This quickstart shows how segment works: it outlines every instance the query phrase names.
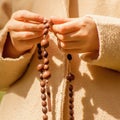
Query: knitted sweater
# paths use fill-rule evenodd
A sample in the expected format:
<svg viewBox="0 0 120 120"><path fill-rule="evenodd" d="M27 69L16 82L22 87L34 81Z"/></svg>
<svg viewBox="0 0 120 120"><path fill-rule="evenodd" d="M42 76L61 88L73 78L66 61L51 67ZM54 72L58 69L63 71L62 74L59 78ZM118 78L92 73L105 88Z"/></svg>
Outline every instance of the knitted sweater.
<svg viewBox="0 0 120 120"><path fill-rule="evenodd" d="M97 27L99 39L99 55L97 59L93 59L94 53L72 54L73 58L71 65L71 69L75 76L75 80L71 83L74 87L74 114L75 120L120 120L120 97L118 91L120 91L120 54L120 6L119 8L120 0L89 0L75 0L71 1L67 0L20 0L1 0L0 3L0 86L1 90L7 87L6 93L3 98L0 105L0 120L42 120L41 103L41 99L39 75L36 69L36 67L39 62L37 58L36 46L32 50L17 58L3 58L2 55L8 32L6 25L12 13L18 10L22 9L26 9L38 13L42 16L48 18L51 16L68 17L81 17L87 15L91 17L95 22ZM57 41L55 36L51 32L50 37L50 45L48 49L50 62L50 70L52 74L49 84L50 85L52 108L52 112L48 112L49 120L69 120L68 95L68 83L65 77L67 70L66 54L59 50L57 46Z"/></svg>

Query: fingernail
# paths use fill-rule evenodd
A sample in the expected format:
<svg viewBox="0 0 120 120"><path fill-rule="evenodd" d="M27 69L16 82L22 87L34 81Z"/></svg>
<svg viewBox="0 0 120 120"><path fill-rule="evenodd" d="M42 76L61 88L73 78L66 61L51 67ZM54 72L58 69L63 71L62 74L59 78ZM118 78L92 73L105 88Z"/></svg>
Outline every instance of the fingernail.
<svg viewBox="0 0 120 120"><path fill-rule="evenodd" d="M62 42L60 42L61 47L64 48L65 46L66 45Z"/></svg>
<svg viewBox="0 0 120 120"><path fill-rule="evenodd" d="M48 33L48 29L45 29L43 32L44 35L47 35Z"/></svg>
<svg viewBox="0 0 120 120"><path fill-rule="evenodd" d="M44 21L44 18L43 17L39 17L39 19L40 21Z"/></svg>
<svg viewBox="0 0 120 120"><path fill-rule="evenodd" d="M49 22L48 24L47 22L45 25L45 28L49 28L50 26Z"/></svg>
<svg viewBox="0 0 120 120"><path fill-rule="evenodd" d="M46 18L44 18L43 22L45 25L48 21Z"/></svg>

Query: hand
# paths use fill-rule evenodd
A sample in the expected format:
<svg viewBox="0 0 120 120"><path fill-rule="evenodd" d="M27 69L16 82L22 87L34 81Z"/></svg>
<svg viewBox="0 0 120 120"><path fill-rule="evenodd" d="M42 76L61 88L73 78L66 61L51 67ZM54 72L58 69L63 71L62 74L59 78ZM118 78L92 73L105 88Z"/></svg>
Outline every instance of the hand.
<svg viewBox="0 0 120 120"><path fill-rule="evenodd" d="M52 29L53 33L54 32L58 39L58 44L60 48L62 48L63 51L68 52L75 52L80 53L89 52L98 51L99 49L99 45L98 34L95 22L90 17L76 18L56 18L52 17L51 20L53 24Z"/></svg>
<svg viewBox="0 0 120 120"><path fill-rule="evenodd" d="M10 40L8 41L9 45L7 45L11 50L12 53L10 53L12 57L16 57L22 54L26 51L31 49L36 43L40 42L44 33L45 32L47 31L47 27L44 23L43 25L44 20L45 19L38 14L25 10L21 10L19 11L18 11L14 13L13 14L7 25L9 33L10 33ZM11 43L11 48L10 46Z"/></svg>

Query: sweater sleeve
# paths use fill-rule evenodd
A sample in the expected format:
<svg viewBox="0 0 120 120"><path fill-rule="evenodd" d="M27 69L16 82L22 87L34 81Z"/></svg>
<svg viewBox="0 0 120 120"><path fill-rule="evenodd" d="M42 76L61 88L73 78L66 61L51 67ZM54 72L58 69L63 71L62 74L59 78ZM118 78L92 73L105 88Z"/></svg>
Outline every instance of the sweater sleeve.
<svg viewBox="0 0 120 120"><path fill-rule="evenodd" d="M7 26L7 21L9 20L10 14L10 9L11 7L9 5L11 0L1 0L0 3L0 89L2 89L8 87L17 80L21 77L27 68L28 64L29 64L33 54L34 54L35 48L35 47L31 50L26 53L18 58L12 59L14 58L4 58L3 59L2 54L6 40L8 32L8 30L6 26ZM8 8L7 10L5 9Z"/></svg>
<svg viewBox="0 0 120 120"><path fill-rule="evenodd" d="M8 87L22 76L26 70L30 62L30 60L32 56L33 50L31 50L31 51L23 55L18 58L14 59L10 58L2 58L1 56L0 61L0 89Z"/></svg>
<svg viewBox="0 0 120 120"><path fill-rule="evenodd" d="M33 49L27 52L23 55L17 58L3 58L2 56L2 52L1 51L0 60L0 89L8 87L17 80L21 77L27 68L29 64L33 54L34 54L35 48L35 46ZM7 31L3 29L5 29L4 27L0 32L0 40L2 43L2 47L1 45L0 49L2 48L4 48L4 44L6 40L7 35ZM0 50L2 51L4 49Z"/></svg>
<svg viewBox="0 0 120 120"><path fill-rule="evenodd" d="M90 15L88 16L92 17L96 24L98 32L99 40L99 50L98 57L95 59L93 59L95 53L85 53L81 55L81 58L87 62L91 64L100 66L104 67L118 71L120 71L120 19L118 18L111 17L105 16Z"/></svg>

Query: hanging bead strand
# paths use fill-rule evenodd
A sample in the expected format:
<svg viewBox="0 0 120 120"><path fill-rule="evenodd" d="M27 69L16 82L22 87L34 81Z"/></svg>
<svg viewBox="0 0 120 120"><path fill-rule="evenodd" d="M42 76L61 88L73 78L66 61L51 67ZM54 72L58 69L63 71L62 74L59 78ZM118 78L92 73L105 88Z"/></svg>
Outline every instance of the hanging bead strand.
<svg viewBox="0 0 120 120"><path fill-rule="evenodd" d="M43 119L44 120L48 120L48 117L47 112L50 111L51 111L51 106L50 95L50 91L48 83L49 79L51 76L51 74L49 70L49 64L48 53L46 49L49 45L49 40L48 42L47 35L48 31L47 30L45 34L44 32L43 41L42 39L41 43L37 44L38 52L38 59L41 60L42 58L43 62L42 64L38 64L37 69L40 73L39 75L40 81L41 91L40 89L41 95L42 104L41 102L42 105ZM47 24L46 20L44 23L45 24ZM49 26L48 24L47 26ZM49 30L49 27L48 28Z"/></svg>
<svg viewBox="0 0 120 120"><path fill-rule="evenodd" d="M70 63L72 59L72 55L71 54L67 54L67 59L69 63L68 64L68 72L66 78L69 82L69 88L68 86L69 94L69 120L74 120L74 109L73 111L74 107L74 105L73 101L74 103L73 92L73 85L71 83L75 78L75 77L71 72L71 63Z"/></svg>

